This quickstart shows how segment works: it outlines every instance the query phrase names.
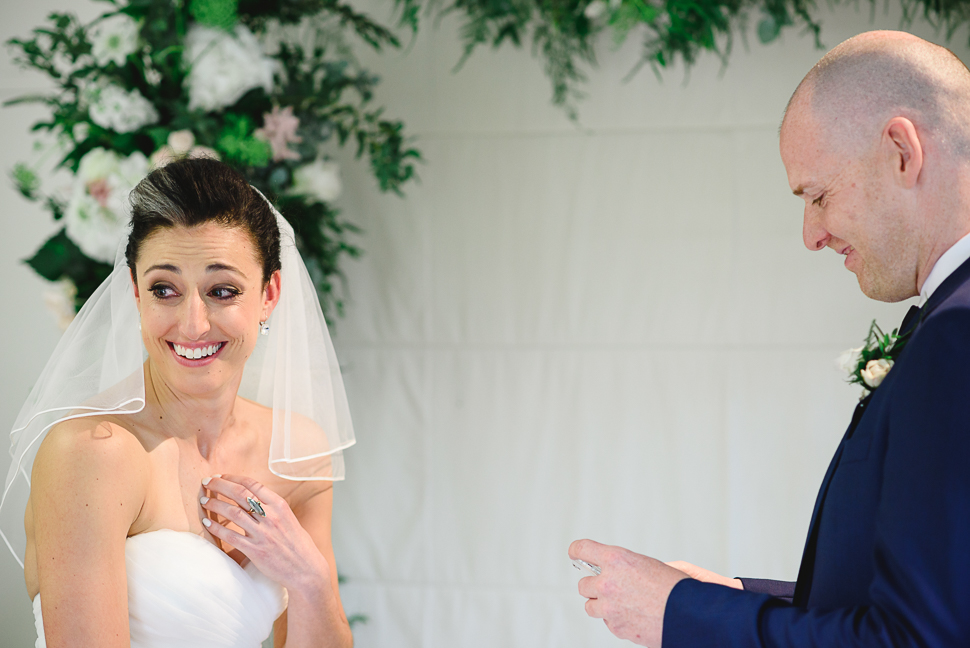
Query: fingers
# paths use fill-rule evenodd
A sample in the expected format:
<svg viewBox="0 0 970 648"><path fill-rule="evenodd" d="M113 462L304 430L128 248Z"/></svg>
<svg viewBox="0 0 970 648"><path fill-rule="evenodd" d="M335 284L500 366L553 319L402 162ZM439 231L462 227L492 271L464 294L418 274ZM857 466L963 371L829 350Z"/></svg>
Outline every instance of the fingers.
<svg viewBox="0 0 970 648"><path fill-rule="evenodd" d="M601 566L604 561L604 555L609 547L588 539L581 539L573 542L569 547L568 554L571 559L581 559L587 562Z"/></svg>
<svg viewBox="0 0 970 648"><path fill-rule="evenodd" d="M281 499L275 492L258 481L250 477L241 475L232 475L227 474L216 476L223 480L238 484L246 489L260 500L274 504Z"/></svg>
<svg viewBox="0 0 970 648"><path fill-rule="evenodd" d="M594 599L599 598L600 592L596 576L588 576L581 579L578 583L578 593L582 596L589 599Z"/></svg>
<svg viewBox="0 0 970 648"><path fill-rule="evenodd" d="M245 549L251 546L251 544L246 536L229 529L221 524L208 518L202 518L203 524L213 536L227 544L239 549L242 553L246 554Z"/></svg>
<svg viewBox="0 0 970 648"><path fill-rule="evenodd" d="M203 509L210 511L234 523L249 535L253 533L261 522L247 510L244 510L235 504L220 500L216 498L203 497L199 499Z"/></svg>
<svg viewBox="0 0 970 648"><path fill-rule="evenodd" d="M250 511L250 505L246 498L253 497L261 501L272 502L274 497L278 497L270 490L251 478L228 475L215 475L202 481L203 486L210 491L221 495L234 502L245 511ZM242 480L247 481L245 485Z"/></svg>

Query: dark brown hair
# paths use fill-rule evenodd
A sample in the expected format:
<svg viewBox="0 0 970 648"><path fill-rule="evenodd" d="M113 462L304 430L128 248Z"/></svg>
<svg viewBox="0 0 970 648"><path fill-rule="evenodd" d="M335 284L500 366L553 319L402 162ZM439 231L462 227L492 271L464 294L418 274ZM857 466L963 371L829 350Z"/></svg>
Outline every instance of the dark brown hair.
<svg viewBox="0 0 970 648"><path fill-rule="evenodd" d="M129 198L132 206L131 229L126 250L127 263L133 275L141 244L151 235L161 228L182 227L189 228L212 222L231 228L240 228L249 234L259 255L263 270L263 282L268 281L273 272L280 269L280 234L274 213L267 201L235 170L220 161L204 159L181 159L154 170L131 191Z"/></svg>

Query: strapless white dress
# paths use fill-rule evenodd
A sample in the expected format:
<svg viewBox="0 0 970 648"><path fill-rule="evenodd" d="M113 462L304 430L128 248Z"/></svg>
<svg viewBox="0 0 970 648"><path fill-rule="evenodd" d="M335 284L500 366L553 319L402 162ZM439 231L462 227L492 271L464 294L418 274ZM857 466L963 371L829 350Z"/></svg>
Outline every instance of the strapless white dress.
<svg viewBox="0 0 970 648"><path fill-rule="evenodd" d="M217 547L198 535L170 530L159 530L133 536L127 539L125 546L131 648L258 648L271 632L273 623L286 607L286 590L264 575L249 561L243 568ZM39 593L32 602L38 636L35 648L46 648Z"/></svg>

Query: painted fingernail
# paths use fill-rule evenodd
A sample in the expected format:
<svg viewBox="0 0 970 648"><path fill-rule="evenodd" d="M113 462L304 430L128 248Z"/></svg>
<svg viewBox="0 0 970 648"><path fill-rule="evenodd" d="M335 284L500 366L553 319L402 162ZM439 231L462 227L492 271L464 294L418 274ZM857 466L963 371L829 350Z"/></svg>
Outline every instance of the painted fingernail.
<svg viewBox="0 0 970 648"><path fill-rule="evenodd" d="M221 474L217 474L210 477L207 477L201 481L203 485L208 485L212 478L217 478L221 477Z"/></svg>
<svg viewBox="0 0 970 648"><path fill-rule="evenodd" d="M200 503L204 505L205 504L209 501L210 498L204 496L200 498Z"/></svg>
<svg viewBox="0 0 970 648"><path fill-rule="evenodd" d="M203 525L208 528L209 527L211 526L211 521L207 518L203 518L202 521Z"/></svg>

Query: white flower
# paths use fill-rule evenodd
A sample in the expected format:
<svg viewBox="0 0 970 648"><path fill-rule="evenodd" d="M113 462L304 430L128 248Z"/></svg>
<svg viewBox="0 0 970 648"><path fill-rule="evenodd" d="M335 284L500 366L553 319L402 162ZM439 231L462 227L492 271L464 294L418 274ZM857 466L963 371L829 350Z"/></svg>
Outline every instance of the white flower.
<svg viewBox="0 0 970 648"><path fill-rule="evenodd" d="M88 122L77 122L72 129L72 136L75 141L79 143L84 141L88 136L90 129Z"/></svg>
<svg viewBox="0 0 970 648"><path fill-rule="evenodd" d="M865 368L860 372L863 380L870 389L874 389L879 386L893 365L892 360L883 359L872 360L867 363Z"/></svg>
<svg viewBox="0 0 970 648"><path fill-rule="evenodd" d="M608 7L607 3L602 0L594 0L586 6L584 13L587 18L594 21L604 14L607 11Z"/></svg>
<svg viewBox="0 0 970 648"><path fill-rule="evenodd" d="M190 130L172 131L168 136L167 141L168 146L177 154L186 154L191 150L195 143L195 138L193 134Z"/></svg>
<svg viewBox="0 0 970 648"><path fill-rule="evenodd" d="M861 353L864 347L860 346L860 347L848 349L841 354L836 360L837 367L843 371L851 375L856 371L861 357Z"/></svg>
<svg viewBox="0 0 970 648"><path fill-rule="evenodd" d="M313 163L297 168L293 173L293 186L291 190L293 193L313 195L323 202L331 202L337 199L342 191L342 185L339 173L339 165L335 162L318 159Z"/></svg>
<svg viewBox="0 0 970 648"><path fill-rule="evenodd" d="M44 303L55 316L58 324L62 331L66 330L75 317L75 300L77 293L76 285L69 279L65 278L50 284L43 294Z"/></svg>
<svg viewBox="0 0 970 648"><path fill-rule="evenodd" d="M170 133L167 139L167 143L152 154L150 160L150 165L154 168L163 166L183 157L187 157L191 159L206 158L220 160L219 154L213 149L203 146L196 146L194 134L189 130L182 130Z"/></svg>
<svg viewBox="0 0 970 648"><path fill-rule="evenodd" d="M267 92L272 91L275 61L265 56L256 37L244 25L236 25L233 35L218 29L195 24L190 29L186 37L183 59L190 68L185 81L189 95L189 110L217 111L233 104L251 89L261 87Z"/></svg>
<svg viewBox="0 0 970 648"><path fill-rule="evenodd" d="M123 159L112 151L96 147L82 158L75 178L71 197L65 212L65 222L67 234L85 254L94 259L109 263L113 262L118 245L126 233L129 219L128 193L148 172L148 161L142 153L136 152Z"/></svg>
<svg viewBox="0 0 970 648"><path fill-rule="evenodd" d="M127 57L138 49L138 25L136 21L126 14L116 14L96 23L90 33L90 38L92 45L92 55L99 66L105 66L112 61L119 66L124 64Z"/></svg>
<svg viewBox="0 0 970 648"><path fill-rule="evenodd" d="M134 131L144 126L157 122L159 115L153 105L135 89L127 91L113 83L107 86L88 89L85 93L91 102L90 113L91 120L96 124L104 128L113 130L119 133L125 133Z"/></svg>

